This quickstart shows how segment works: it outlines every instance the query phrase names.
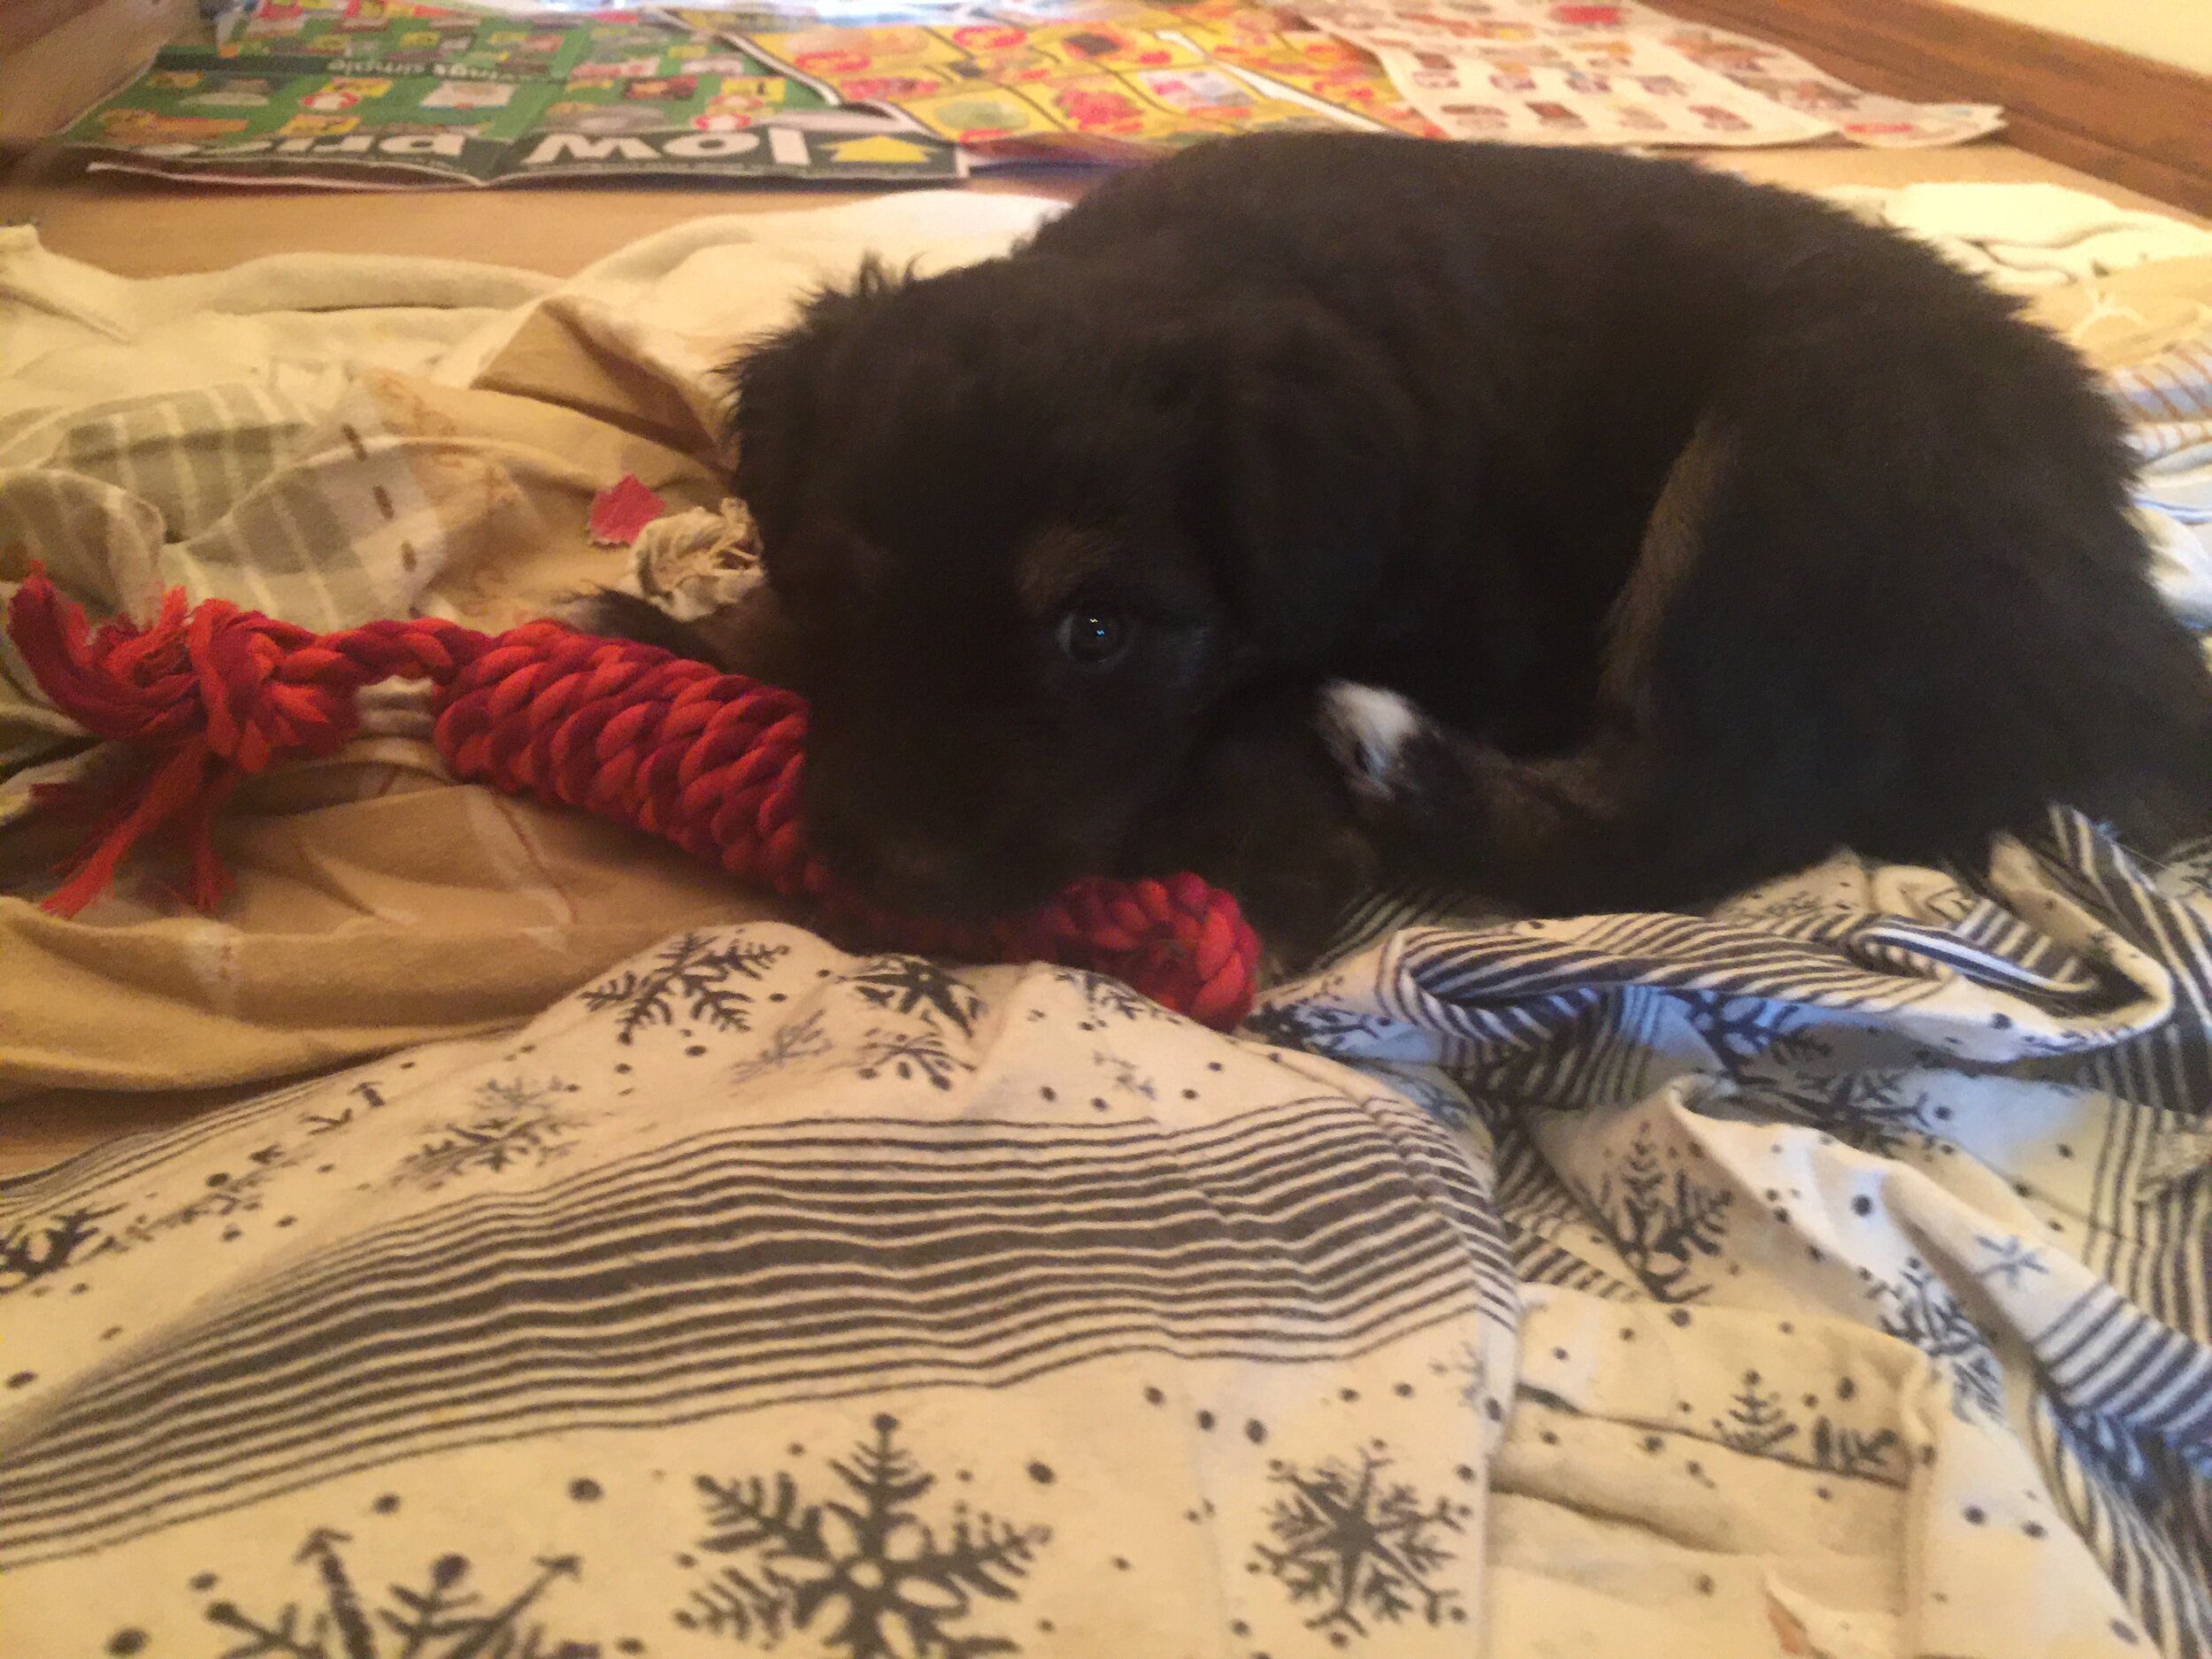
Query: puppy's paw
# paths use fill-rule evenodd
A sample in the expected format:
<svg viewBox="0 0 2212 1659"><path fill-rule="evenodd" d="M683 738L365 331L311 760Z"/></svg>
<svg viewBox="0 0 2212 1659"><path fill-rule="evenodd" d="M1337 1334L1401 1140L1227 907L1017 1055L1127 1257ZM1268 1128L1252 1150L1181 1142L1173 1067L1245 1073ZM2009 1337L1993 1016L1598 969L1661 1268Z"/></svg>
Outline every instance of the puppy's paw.
<svg viewBox="0 0 2212 1659"><path fill-rule="evenodd" d="M1371 808L1386 805L1396 796L1408 780L1406 757L1410 743L1425 730L1426 721L1413 703L1395 693L1349 681L1334 681L1321 691L1317 716L1319 733L1356 796Z"/></svg>

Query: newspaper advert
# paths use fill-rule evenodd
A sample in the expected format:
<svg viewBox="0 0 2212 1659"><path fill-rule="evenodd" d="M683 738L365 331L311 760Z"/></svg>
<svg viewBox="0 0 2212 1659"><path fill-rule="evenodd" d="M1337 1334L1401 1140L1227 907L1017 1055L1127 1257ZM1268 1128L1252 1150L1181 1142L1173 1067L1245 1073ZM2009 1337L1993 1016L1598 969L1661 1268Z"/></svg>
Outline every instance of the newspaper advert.
<svg viewBox="0 0 2212 1659"><path fill-rule="evenodd" d="M165 50L146 74L83 116L60 140L104 166L204 181L311 183L365 188L614 179L940 182L1010 162L1132 162L1222 134L1284 129L1346 129L1558 145L1736 147L1840 141L1886 147L1958 143L1998 129L2002 114L1988 106L1915 104L1860 92L1777 47L1675 20L1632 0L825 0L612 12L524 11L536 0L499 0L491 11L391 0L267 0L219 44Z"/></svg>

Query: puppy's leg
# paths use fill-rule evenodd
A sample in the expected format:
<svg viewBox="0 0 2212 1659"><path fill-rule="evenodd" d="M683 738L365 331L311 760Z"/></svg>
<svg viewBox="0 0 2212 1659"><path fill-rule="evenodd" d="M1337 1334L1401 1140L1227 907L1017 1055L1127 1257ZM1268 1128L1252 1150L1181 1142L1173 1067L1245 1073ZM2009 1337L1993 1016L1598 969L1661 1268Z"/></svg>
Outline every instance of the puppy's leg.
<svg viewBox="0 0 2212 1659"><path fill-rule="evenodd" d="M1386 871L1460 887L1539 910L1580 911L1653 902L1648 895L1667 887L1638 787L1653 757L1632 734L1609 733L1568 756L1526 760L1443 728L1400 695L1371 687L1337 681L1322 693L1318 722L1379 843Z"/></svg>
<svg viewBox="0 0 2212 1659"><path fill-rule="evenodd" d="M2117 448L2077 365L2044 375L1908 338L1916 349L1949 353L1842 394L1813 369L1847 370L1857 347L1767 364L1724 391L1732 419L1701 430L1671 473L1613 618L1596 717L1581 750L1555 759L1519 761L1416 718L1368 691L1328 693L1322 719L1386 855L1433 879L1548 910L1688 908L1818 859L1842 845L1892 863L1979 858L1993 832L2033 826L2055 800L2162 829L2212 818L2212 676L2144 580L2142 542L2125 517Z"/></svg>
<svg viewBox="0 0 2212 1659"><path fill-rule="evenodd" d="M1653 683L1655 647L1670 604L1694 559L1706 509L1727 467L1726 441L1702 427L1673 465L1647 526L1636 564L1613 609L1592 730L1580 749L1561 757L1526 760L1443 728L1400 695L1372 687L1340 681L1323 690L1317 722L1389 864L1416 874L1539 910L1573 910L1689 901L1701 895L1701 872L1683 866L1656 802L1667 763Z"/></svg>

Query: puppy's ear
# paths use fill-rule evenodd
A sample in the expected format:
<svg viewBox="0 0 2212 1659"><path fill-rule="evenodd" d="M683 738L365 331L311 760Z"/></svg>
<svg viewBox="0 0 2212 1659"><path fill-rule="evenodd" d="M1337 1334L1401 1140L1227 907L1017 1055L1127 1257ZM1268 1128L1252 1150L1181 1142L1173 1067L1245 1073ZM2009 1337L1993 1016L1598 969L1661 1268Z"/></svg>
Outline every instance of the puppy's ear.
<svg viewBox="0 0 2212 1659"><path fill-rule="evenodd" d="M1200 475L1192 481L1203 538L1225 561L1220 574L1260 656L1286 666L1318 657L1371 601L1384 555L1407 512L1417 439L1417 412L1388 358L1317 303L1288 296L1243 304L1208 329L1213 368L1201 398Z"/></svg>
<svg viewBox="0 0 2212 1659"><path fill-rule="evenodd" d="M816 402L818 380L839 338L872 303L910 280L910 271L895 271L871 254L846 286L825 286L807 297L796 322L749 345L725 373L733 396L729 433L736 453L735 487L771 543L780 542L796 507L803 463L817 435Z"/></svg>

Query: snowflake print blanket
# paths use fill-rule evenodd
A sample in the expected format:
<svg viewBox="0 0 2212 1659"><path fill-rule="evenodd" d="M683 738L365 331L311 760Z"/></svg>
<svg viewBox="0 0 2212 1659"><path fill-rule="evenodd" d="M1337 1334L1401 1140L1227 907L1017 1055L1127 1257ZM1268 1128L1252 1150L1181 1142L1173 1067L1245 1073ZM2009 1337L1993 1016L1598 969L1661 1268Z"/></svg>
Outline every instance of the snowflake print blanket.
<svg viewBox="0 0 2212 1659"><path fill-rule="evenodd" d="M846 956L796 928L743 925L671 939L503 1038L439 1043L101 1149L4 1189L0 1587L9 1659L452 1659L779 1653L832 1659L1646 1653L1656 1624L1687 1654L2197 1655L2212 1645L2212 1363L2204 1102L2212 1095L2212 907L2200 871L2145 868L2070 818L2039 845L2004 845L1982 881L1839 863L1711 916L1407 927L1386 908L1327 973L1276 994L1238 1036L1210 1034L1093 975Z"/></svg>

